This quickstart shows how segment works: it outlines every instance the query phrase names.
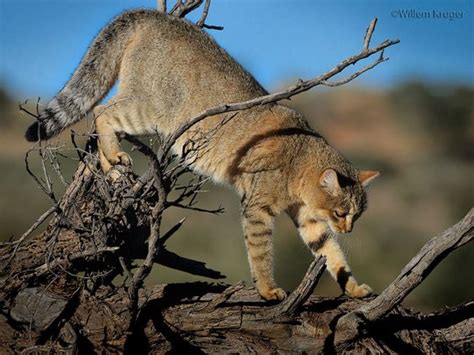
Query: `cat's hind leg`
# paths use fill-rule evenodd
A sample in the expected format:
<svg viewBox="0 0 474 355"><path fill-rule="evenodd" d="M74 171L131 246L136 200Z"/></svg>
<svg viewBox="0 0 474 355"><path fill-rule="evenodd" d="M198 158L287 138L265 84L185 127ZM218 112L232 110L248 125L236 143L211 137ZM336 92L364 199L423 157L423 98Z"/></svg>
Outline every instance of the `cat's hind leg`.
<svg viewBox="0 0 474 355"><path fill-rule="evenodd" d="M107 106L99 105L94 110L96 130L98 137L98 148L101 167L104 172L108 172L113 166L118 164L127 165L131 165L131 160L127 153L121 151L120 146L119 139L117 134L122 131L118 120L117 114L113 108L108 105Z"/></svg>

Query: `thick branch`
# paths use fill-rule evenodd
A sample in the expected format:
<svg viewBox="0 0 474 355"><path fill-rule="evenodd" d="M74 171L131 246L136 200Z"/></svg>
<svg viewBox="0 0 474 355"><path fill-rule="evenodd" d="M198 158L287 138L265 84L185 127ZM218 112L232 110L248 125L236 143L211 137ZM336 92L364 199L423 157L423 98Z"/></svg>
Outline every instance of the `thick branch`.
<svg viewBox="0 0 474 355"><path fill-rule="evenodd" d="M441 260L454 250L463 245L471 241L474 237L474 207L468 213L462 220L455 225L449 228L440 235L432 238L404 268L396 279L376 298L359 309L367 320L373 321L386 315L426 278Z"/></svg>
<svg viewBox="0 0 474 355"><path fill-rule="evenodd" d="M474 209L473 207L462 220L425 244L415 257L406 265L400 274L378 297L354 311L340 318L337 324L338 333L336 335L336 343L346 343L350 341L364 330L366 323L377 321L389 313L414 289L425 279L444 257L459 247L471 241L474 237Z"/></svg>

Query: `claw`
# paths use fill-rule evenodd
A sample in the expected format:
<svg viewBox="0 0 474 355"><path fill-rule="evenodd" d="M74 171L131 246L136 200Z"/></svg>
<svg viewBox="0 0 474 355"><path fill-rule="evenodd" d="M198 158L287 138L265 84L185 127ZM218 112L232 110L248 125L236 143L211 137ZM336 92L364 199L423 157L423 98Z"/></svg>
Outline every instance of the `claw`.
<svg viewBox="0 0 474 355"><path fill-rule="evenodd" d="M346 293L350 296L354 298L363 298L370 295L373 291L371 287L365 284L360 284L362 285L358 285L351 290L346 290Z"/></svg>
<svg viewBox="0 0 474 355"><path fill-rule="evenodd" d="M260 295L265 299L268 301L272 300L276 300L280 301L286 298L286 293L283 289L279 288L270 288L263 290L259 290Z"/></svg>

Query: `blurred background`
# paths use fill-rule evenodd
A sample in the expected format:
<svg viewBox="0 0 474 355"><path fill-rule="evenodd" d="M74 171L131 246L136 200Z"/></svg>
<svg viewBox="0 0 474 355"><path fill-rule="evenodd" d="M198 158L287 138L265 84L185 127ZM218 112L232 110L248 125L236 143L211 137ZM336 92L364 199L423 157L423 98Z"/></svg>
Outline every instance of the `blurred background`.
<svg viewBox="0 0 474 355"><path fill-rule="evenodd" d="M212 36L241 63L270 91L286 88L298 78L308 79L326 71L342 60L360 50L366 27L374 16L380 20L371 43L375 44L389 38L399 38L401 43L387 50L386 55L391 59L346 86L330 89L318 88L293 98L289 104L304 113L311 125L358 167L382 171L382 175L369 189L369 209L358 222L353 233L339 237L356 277L380 292L392 281L426 241L462 218L474 202L474 99L473 1L359 1L356 9L353 1L271 1L213 0L207 24L224 25L224 31L211 31ZM24 130L33 120L17 108L19 103L29 100L28 108L34 110L37 97L43 105L61 88L75 68L96 33L114 16L126 9L155 6L154 0L0 0L0 241L19 236L52 204L25 171L24 156L30 145L23 140ZM238 198L231 190L210 184L200 200L203 207L223 206L227 211L220 217L173 209L165 216L167 225L186 215L187 221L179 234L169 242L170 249L184 256L201 260L228 276L225 282L250 281L248 264L240 224ZM468 245L448 256L425 281L404 303L419 310L435 309L474 298L474 245ZM289 291L298 284L312 259L287 216L277 219L275 235L275 270L277 282ZM156 266L149 283L180 282L199 278ZM341 292L327 274L315 291L322 295L337 295ZM68 155L74 156L66 131L57 141ZM64 160L62 170L69 179L75 167L74 161ZM136 156L135 165L139 172L146 164ZM85 132L89 123L85 122L73 129ZM63 188L59 179L54 185L59 196ZM37 159L32 164L33 169L40 169ZM198 11L190 19L200 16Z"/></svg>

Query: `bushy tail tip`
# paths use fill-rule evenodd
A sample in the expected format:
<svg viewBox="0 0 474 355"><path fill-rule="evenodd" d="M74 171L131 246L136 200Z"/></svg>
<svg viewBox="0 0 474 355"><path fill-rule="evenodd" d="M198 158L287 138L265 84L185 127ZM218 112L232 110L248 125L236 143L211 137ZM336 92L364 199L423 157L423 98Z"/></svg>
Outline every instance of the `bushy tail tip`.
<svg viewBox="0 0 474 355"><path fill-rule="evenodd" d="M38 121L34 123L26 130L25 137L27 141L32 142L36 142L40 140L46 139L46 133L43 126L40 125Z"/></svg>

